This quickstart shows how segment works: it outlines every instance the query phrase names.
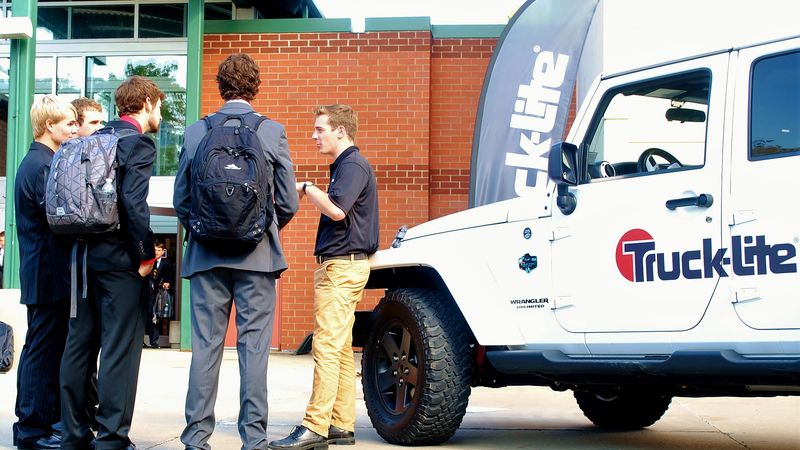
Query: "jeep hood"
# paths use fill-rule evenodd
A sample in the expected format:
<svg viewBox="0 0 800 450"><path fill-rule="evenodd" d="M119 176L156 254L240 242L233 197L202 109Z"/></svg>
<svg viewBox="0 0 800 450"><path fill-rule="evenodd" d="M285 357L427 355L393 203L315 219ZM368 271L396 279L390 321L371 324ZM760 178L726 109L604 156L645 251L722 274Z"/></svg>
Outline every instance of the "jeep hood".
<svg viewBox="0 0 800 450"><path fill-rule="evenodd" d="M403 241L406 241L422 237L464 229L471 228L506 222L508 219L509 208L515 199L504 201L470 209L449 215L423 223L408 230Z"/></svg>

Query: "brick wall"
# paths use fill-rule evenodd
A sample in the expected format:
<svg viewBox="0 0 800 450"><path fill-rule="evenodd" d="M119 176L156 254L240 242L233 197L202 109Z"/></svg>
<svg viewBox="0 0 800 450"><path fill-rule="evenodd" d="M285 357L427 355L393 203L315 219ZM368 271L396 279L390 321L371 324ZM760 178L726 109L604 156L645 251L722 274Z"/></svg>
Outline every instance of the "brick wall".
<svg viewBox="0 0 800 450"><path fill-rule="evenodd" d="M251 55L261 67L262 86L253 107L285 126L298 180L308 180L327 186L329 160L318 153L311 136L313 129L313 108L318 104L348 103L358 112L360 125L356 142L375 169L378 181L381 228L381 248L386 248L401 224L413 225L466 208L472 133L483 77L495 43L494 39L432 39L430 31L404 31L400 32L263 33L206 35L204 44L202 114L213 112L222 104L214 79L218 65L229 54L242 51ZM281 325L281 349L295 349L313 329L312 304L313 248L319 213L305 199L298 214L281 235L291 268L280 279ZM381 294L371 292L359 306L359 310L372 310Z"/></svg>
<svg viewBox="0 0 800 450"><path fill-rule="evenodd" d="M436 39L432 47L431 118L430 195L429 217L435 218L466 209L468 205L469 177L473 133L484 76L497 39Z"/></svg>

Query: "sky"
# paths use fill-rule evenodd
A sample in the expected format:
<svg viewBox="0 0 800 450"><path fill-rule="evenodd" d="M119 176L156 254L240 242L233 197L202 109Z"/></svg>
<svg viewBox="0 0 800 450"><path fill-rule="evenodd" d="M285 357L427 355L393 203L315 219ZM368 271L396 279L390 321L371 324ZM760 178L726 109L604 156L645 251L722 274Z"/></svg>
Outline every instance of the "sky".
<svg viewBox="0 0 800 450"><path fill-rule="evenodd" d="M353 29L358 28L357 24L367 17L412 17L416 16L431 17L431 24L506 24L508 20L526 0L493 0L489 1L473 0L313 0L316 6L326 18L351 18L353 22Z"/></svg>

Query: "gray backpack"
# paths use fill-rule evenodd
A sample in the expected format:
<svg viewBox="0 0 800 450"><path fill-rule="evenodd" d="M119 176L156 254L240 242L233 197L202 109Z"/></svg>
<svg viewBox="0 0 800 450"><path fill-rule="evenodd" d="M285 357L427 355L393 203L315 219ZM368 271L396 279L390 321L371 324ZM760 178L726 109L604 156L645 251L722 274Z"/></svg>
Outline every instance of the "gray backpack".
<svg viewBox="0 0 800 450"><path fill-rule="evenodd" d="M63 143L54 155L47 178L45 199L47 220L54 234L80 236L114 231L119 225L119 217L117 203L117 162L116 158L117 144L120 137L137 134L134 130L124 129L115 132L112 127L97 132L89 136L73 139Z"/></svg>
<svg viewBox="0 0 800 450"><path fill-rule="evenodd" d="M0 373L6 372L10 371L13 365L14 357L14 341L13 330L11 326L5 323L0 321Z"/></svg>

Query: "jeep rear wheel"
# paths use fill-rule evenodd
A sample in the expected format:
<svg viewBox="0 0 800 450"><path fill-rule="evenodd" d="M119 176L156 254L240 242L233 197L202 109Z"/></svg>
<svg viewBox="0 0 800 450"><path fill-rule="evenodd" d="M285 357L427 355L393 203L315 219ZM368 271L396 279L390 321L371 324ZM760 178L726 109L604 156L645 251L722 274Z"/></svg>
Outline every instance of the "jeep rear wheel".
<svg viewBox="0 0 800 450"><path fill-rule="evenodd" d="M429 445L442 443L449 439L458 428L466 411L470 389L470 352L467 327L461 315L448 295L427 289L403 289L388 292L375 310L372 332L364 349L362 360L362 378L364 397L370 419L378 434L389 443L403 445Z"/></svg>
<svg viewBox="0 0 800 450"><path fill-rule="evenodd" d="M647 427L659 420L669 407L672 397L667 396L639 393L618 393L611 395L604 395L583 391L575 391L574 396L585 416L597 426L617 430L632 430Z"/></svg>

